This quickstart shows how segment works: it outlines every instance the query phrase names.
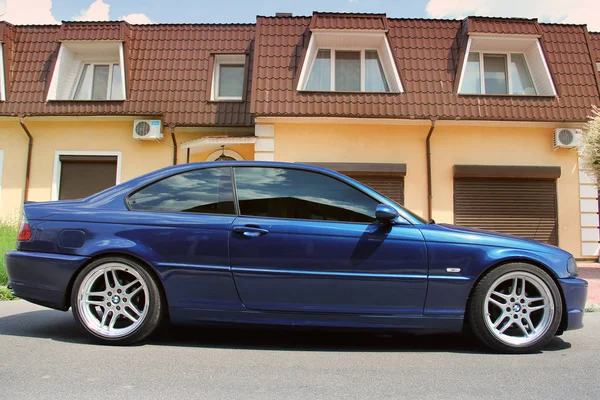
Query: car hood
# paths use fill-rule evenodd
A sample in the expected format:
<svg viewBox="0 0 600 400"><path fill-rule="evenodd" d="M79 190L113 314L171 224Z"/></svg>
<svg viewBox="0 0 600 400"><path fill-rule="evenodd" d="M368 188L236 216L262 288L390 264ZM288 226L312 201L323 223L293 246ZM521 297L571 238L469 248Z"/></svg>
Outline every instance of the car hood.
<svg viewBox="0 0 600 400"><path fill-rule="evenodd" d="M549 253L562 253L562 255L570 255L569 253L557 247L531 239L524 238L508 234L480 229L447 224L431 224L423 226L421 230L426 241L430 241L491 246L518 249Z"/></svg>

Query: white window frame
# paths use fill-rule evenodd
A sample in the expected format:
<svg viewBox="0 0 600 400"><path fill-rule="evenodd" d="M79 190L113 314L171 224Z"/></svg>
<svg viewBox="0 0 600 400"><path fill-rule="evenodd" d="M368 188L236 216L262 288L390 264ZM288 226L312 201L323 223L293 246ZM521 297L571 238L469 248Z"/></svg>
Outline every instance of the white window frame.
<svg viewBox="0 0 600 400"><path fill-rule="evenodd" d="M481 93L461 93L462 87L464 80L464 71L466 68L466 61L463 68L461 84L459 90L459 94L479 94L483 95L487 94L485 90L485 81L484 60L483 56L504 56L507 75L507 93L500 95L521 96L537 96L539 92L531 73L531 71L527 57L524 53L514 52L501 52L497 51L489 52L477 51L475 52L471 51L464 56L467 60L470 54L478 54L479 61L481 88ZM512 94L512 87L513 84L512 79L511 54L518 54L522 55L525 61L526 67L536 93L531 95L521 94Z"/></svg>
<svg viewBox="0 0 600 400"><path fill-rule="evenodd" d="M302 91L315 92L321 92L325 91L336 92L365 93L392 93L391 89L385 92L366 92L366 51L373 51L377 52L378 60L381 64L382 57L378 49L372 48L357 49L357 48L339 48L318 48L311 57L308 67L309 67L301 89ZM338 90L335 87L335 73L336 69L335 65L336 55L335 55L337 51L346 52L351 52L360 53L360 62L361 74L360 91ZM330 89L315 90L305 89L308 85L312 71L317 55L320 50L330 50ZM386 85L390 88L389 78L383 69L382 70Z"/></svg>
<svg viewBox="0 0 600 400"><path fill-rule="evenodd" d="M296 89L297 91L316 92L323 92L324 90L307 90L306 88L319 50L331 50L334 54L336 50L343 51L355 51L376 50L379 58L389 90L388 92L347 91L350 93L403 93L404 89L399 75L395 57L392 51L385 31L373 31L366 32L362 31L334 30L313 30L302 66ZM335 69L335 55L332 53L332 68ZM335 85L334 81L335 75L332 73L331 85ZM345 43L343 46L338 43L340 40ZM363 64L361 74L366 70ZM336 92L332 90L326 90L328 92ZM366 80L362 79L361 87L362 89L362 83Z"/></svg>
<svg viewBox="0 0 600 400"><path fill-rule="evenodd" d="M217 150L212 153L207 157L205 161L209 162L210 161L215 161L222 155L224 155L233 158L237 161L244 161L244 159L239 153L232 150L228 150L226 148L223 152L223 150Z"/></svg>
<svg viewBox="0 0 600 400"><path fill-rule="evenodd" d="M0 42L0 101L6 101L6 86L5 81L4 60L4 46L2 42Z"/></svg>
<svg viewBox="0 0 600 400"><path fill-rule="evenodd" d="M211 88L211 101L239 101L243 100L244 94L244 89L246 85L246 54L219 54L214 56L213 78ZM242 66L243 70L242 95L240 96L218 96L218 86L220 74L220 68L222 64L229 65L235 65Z"/></svg>
<svg viewBox="0 0 600 400"><path fill-rule="evenodd" d="M114 151L55 151L54 167L53 172L53 177L51 191L51 201L58 201L60 190L60 184L62 168L62 164L60 160L60 156L64 155L87 156L117 156L117 164L115 181L115 185L121 184L122 152Z"/></svg>
<svg viewBox="0 0 600 400"><path fill-rule="evenodd" d="M112 91L112 85L113 71L116 64L121 70L121 82L122 80L121 90L124 90L123 83L125 79L123 75L122 65L114 61L108 62L102 62L96 61L90 62L86 61L82 61L77 75L78 77L75 82L70 96L70 100L77 101L121 101L125 99L125 92L123 91L121 99L110 99L109 96ZM109 65L109 70L107 88L106 99L92 99L93 89L93 76L96 65L104 66ZM82 75L84 70L85 65L89 65L92 69L92 85L91 89L90 98L86 99L76 100L75 97L78 87L83 77Z"/></svg>

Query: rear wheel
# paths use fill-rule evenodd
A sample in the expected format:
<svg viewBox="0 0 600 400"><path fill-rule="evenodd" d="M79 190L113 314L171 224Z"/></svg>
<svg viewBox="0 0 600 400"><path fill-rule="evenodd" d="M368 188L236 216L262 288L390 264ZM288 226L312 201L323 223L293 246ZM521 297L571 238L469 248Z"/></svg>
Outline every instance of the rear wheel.
<svg viewBox="0 0 600 400"><path fill-rule="evenodd" d="M540 268L532 265L520 263L511 263L496 268L483 277L473 292L467 313L469 321L474 333L484 344L498 351L509 353L525 353L538 351L546 345L557 332L562 314L562 303L559 290L550 276Z"/></svg>
<svg viewBox="0 0 600 400"><path fill-rule="evenodd" d="M95 261L82 270L75 282L71 298L73 313L78 322L97 339L104 343L117 344L130 344L143 339L153 332L161 321L163 303L157 283L144 267L137 263L123 258L107 258Z"/></svg>

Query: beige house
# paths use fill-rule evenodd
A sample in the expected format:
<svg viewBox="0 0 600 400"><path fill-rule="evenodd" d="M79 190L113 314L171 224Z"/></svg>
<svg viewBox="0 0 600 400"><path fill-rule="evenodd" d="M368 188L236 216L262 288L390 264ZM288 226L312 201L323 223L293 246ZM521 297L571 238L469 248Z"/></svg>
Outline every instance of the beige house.
<svg viewBox="0 0 600 400"><path fill-rule="evenodd" d="M45 201L81 197L156 169L179 163L212 161L225 157L241 160L272 160L317 164L341 171L377 189L418 214L443 222L492 229L554 243L581 258L596 258L599 252L598 191L589 176L579 168L577 142L592 105L600 105L600 36L581 25L540 24L536 20L469 17L463 21L395 19L380 15L314 13L311 17L258 17L256 23L241 25L177 24L131 25L124 22L89 23L68 22L58 26L16 26L0 23L2 50L0 84L0 219L18 220L22 201Z"/></svg>

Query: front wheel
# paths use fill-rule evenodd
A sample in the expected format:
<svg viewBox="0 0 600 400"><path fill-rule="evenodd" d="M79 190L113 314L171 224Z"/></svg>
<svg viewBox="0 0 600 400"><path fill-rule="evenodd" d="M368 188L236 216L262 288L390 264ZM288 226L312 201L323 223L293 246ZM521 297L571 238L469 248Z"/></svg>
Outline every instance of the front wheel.
<svg viewBox="0 0 600 400"><path fill-rule="evenodd" d="M162 314L163 304L160 291L156 282L143 266L130 260L121 258L106 258L93 262L82 270L75 281L71 298L72 309L76 320L99 341L110 344L129 344L142 340L154 331L160 322Z"/></svg>
<svg viewBox="0 0 600 400"><path fill-rule="evenodd" d="M467 317L476 336L486 345L501 352L510 353L527 353L541 350L554 336L559 328L562 312L562 303L560 293L552 278L544 271L538 267L522 263L511 263L496 268L483 277L473 292L467 313Z"/></svg>

